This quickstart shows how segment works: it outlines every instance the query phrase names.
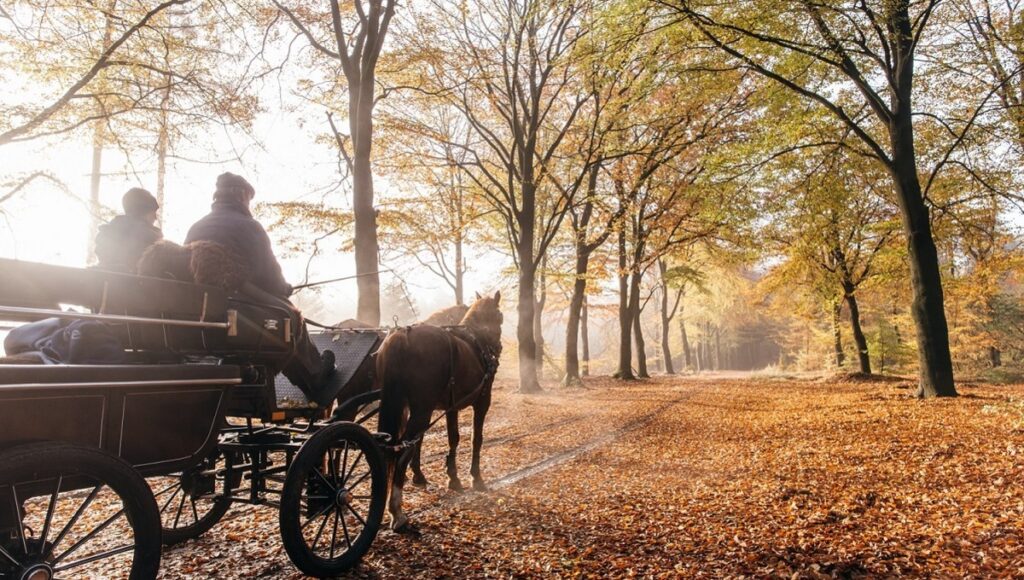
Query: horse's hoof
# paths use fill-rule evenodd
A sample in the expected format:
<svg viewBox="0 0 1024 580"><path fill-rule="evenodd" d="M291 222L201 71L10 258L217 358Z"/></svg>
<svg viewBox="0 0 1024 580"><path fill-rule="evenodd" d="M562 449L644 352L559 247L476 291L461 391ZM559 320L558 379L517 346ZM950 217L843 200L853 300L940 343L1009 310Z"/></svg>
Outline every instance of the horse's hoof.
<svg viewBox="0 0 1024 580"><path fill-rule="evenodd" d="M475 480L473 484L473 490L480 492L485 492L489 491L489 487L485 484L483 480Z"/></svg>
<svg viewBox="0 0 1024 580"><path fill-rule="evenodd" d="M417 487L424 488L428 486L428 480L424 476L420 475L415 475L411 481L413 485Z"/></svg>
<svg viewBox="0 0 1024 580"><path fill-rule="evenodd" d="M450 480L448 486L449 490L458 493L464 492L464 488L459 480Z"/></svg>
<svg viewBox="0 0 1024 580"><path fill-rule="evenodd" d="M408 536L414 538L419 538L422 534L418 527L407 520L401 525L392 530L397 534Z"/></svg>

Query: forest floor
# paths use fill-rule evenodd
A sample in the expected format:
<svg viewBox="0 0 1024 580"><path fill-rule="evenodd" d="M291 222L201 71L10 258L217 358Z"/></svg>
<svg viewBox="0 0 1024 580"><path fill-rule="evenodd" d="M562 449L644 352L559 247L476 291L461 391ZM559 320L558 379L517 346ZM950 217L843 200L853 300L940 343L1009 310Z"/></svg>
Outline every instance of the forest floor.
<svg viewBox="0 0 1024 580"><path fill-rule="evenodd" d="M482 469L493 490L456 495L446 490L443 429L435 428L424 445L424 470L432 483L424 491L408 487L405 504L422 533L418 539L382 530L368 556L352 575L359 578L465 577L690 577L854 577L879 575L1024 577L1024 386L960 385L961 397L950 400L915 400L909 381L780 380L710 376L699 378L659 378L628 384L601 378L589 380L584 388L522 396L508 383L498 384L487 425ZM224 521L203 537L164 551L162 577L299 578L280 545L276 511L235 505ZM469 484L469 416L465 413L459 466L464 482Z"/></svg>

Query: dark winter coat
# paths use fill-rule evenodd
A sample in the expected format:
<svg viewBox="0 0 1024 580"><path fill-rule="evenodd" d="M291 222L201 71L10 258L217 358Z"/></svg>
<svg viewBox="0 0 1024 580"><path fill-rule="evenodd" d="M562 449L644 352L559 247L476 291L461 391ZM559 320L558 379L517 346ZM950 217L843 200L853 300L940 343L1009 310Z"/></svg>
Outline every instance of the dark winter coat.
<svg viewBox="0 0 1024 580"><path fill-rule="evenodd" d="M248 268L251 273L250 282L257 287L277 297L287 298L292 293L292 287L285 281L279 264L273 253L269 237L261 224L252 217L246 206L242 203L224 200L215 202L212 207L212 211L193 225L186 236L185 244L200 241L213 242L227 247L248 263Z"/></svg>
<svg viewBox="0 0 1024 580"><path fill-rule="evenodd" d="M163 238L161 230L140 219L125 215L121 215L114 218L111 222L100 226L95 242L95 252L98 259L97 267L106 270L120 272L134 273L139 259L147 248Z"/></svg>

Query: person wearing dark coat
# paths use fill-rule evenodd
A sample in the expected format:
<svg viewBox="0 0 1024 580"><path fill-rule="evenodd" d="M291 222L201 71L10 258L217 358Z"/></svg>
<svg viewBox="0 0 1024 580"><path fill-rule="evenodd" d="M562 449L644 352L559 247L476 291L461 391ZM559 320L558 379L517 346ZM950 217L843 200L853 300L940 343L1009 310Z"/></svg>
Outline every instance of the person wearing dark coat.
<svg viewBox="0 0 1024 580"><path fill-rule="evenodd" d="M163 238L161 230L155 226L159 206L154 196L147 190L140 188L132 188L122 197L123 215L116 216L113 220L99 228L95 243L95 251L98 261L97 268L117 272L134 273L139 259L147 248Z"/></svg>
<svg viewBox="0 0 1024 580"><path fill-rule="evenodd" d="M287 299L293 292L292 286L284 279L280 265L274 255L269 237L261 224L253 218L249 206L255 195L254 187L241 176L230 173L218 175L211 212L191 226L184 244L201 241L212 242L225 246L246 261L251 276L242 291L251 298L263 302L287 307L292 315L292 327L298 329L293 335L295 352L282 371L293 384L306 390L313 400L323 403L317 395L332 391L333 381L339 374L335 372L335 357L332 351L319 352L309 337L304 320L298 311Z"/></svg>
<svg viewBox="0 0 1024 580"><path fill-rule="evenodd" d="M279 263L274 255L269 237L260 223L252 217L249 205L255 194L254 188L242 177L231 173L224 173L218 177L211 212L194 224L186 235L185 244L197 241L207 241L217 243L227 247L247 262L251 275L249 282L258 288L274 296L286 299L292 294L292 287L285 281Z"/></svg>

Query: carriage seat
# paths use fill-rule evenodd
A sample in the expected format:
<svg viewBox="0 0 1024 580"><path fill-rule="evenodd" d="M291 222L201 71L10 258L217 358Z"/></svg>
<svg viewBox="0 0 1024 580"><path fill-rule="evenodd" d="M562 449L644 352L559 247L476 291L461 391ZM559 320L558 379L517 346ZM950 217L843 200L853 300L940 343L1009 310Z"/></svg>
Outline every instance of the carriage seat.
<svg viewBox="0 0 1024 580"><path fill-rule="evenodd" d="M242 296L228 295L222 288L93 269L72 268L0 258L0 306L53 310L60 305L79 306L97 314L218 323L234 322L234 329L185 327L168 324L147 324L132 322L110 323L126 349L137 354L140 360L164 361L170 353L172 361L189 354L224 356L274 364L291 356L293 347L288 312L276 306L255 303ZM0 314L6 320L37 320L53 315L44 313Z"/></svg>

